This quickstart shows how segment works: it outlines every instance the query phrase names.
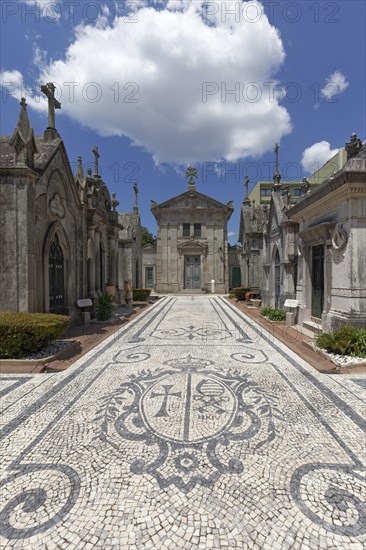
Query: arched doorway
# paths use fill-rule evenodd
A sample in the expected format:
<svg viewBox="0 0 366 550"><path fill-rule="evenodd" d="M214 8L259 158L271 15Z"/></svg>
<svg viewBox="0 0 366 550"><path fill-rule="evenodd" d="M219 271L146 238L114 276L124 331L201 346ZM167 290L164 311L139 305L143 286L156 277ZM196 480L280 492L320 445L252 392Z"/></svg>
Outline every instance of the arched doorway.
<svg viewBox="0 0 366 550"><path fill-rule="evenodd" d="M50 245L49 254L49 309L50 313L63 314L65 306L64 277L64 258L57 233L55 233L53 240Z"/></svg>
<svg viewBox="0 0 366 550"><path fill-rule="evenodd" d="M280 261L280 257L278 249L277 250L275 256L274 280L275 292L275 306L276 308L280 307L280 293L281 287L280 289L281 274Z"/></svg>

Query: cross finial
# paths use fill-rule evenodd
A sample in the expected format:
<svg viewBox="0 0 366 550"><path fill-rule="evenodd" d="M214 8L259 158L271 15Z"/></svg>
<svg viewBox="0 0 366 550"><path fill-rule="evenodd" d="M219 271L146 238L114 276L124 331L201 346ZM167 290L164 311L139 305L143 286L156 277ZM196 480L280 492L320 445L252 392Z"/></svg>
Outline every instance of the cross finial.
<svg viewBox="0 0 366 550"><path fill-rule="evenodd" d="M250 206L249 191L249 178L246 174L244 183L245 191L245 197L243 201L243 204L247 206Z"/></svg>
<svg viewBox="0 0 366 550"><path fill-rule="evenodd" d="M134 211L138 211L138 186L136 182L135 182L133 186L134 194L134 208L133 206Z"/></svg>
<svg viewBox="0 0 366 550"><path fill-rule="evenodd" d="M280 185L281 177L279 171L279 146L276 142L274 152L275 150L275 173L273 177L275 187Z"/></svg>
<svg viewBox="0 0 366 550"><path fill-rule="evenodd" d="M98 178L100 177L99 172L99 163L98 161L100 157L97 146L95 146L92 150L92 151L94 155L94 178Z"/></svg>
<svg viewBox="0 0 366 550"><path fill-rule="evenodd" d="M186 171L186 178L190 178L189 179L188 185L194 187L195 187L195 182L194 178L197 178L197 169L189 166L188 164Z"/></svg>
<svg viewBox="0 0 366 550"><path fill-rule="evenodd" d="M116 198L116 193L114 192L112 192L112 199L111 204L114 212L115 210L116 212L116 208L119 204L119 202Z"/></svg>
<svg viewBox="0 0 366 550"><path fill-rule="evenodd" d="M55 129L55 109L61 109L61 104L55 97L55 85L51 82L41 86L41 91L45 94L48 99L48 128Z"/></svg>
<svg viewBox="0 0 366 550"><path fill-rule="evenodd" d="M244 185L245 187L245 191L246 193L245 198L247 198L249 193L249 181L250 181L248 176L246 174L245 179Z"/></svg>

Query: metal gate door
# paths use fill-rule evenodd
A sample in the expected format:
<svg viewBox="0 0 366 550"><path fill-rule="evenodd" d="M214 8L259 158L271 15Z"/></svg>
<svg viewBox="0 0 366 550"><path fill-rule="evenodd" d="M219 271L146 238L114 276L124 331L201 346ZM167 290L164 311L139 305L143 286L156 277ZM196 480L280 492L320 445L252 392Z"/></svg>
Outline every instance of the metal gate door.
<svg viewBox="0 0 366 550"><path fill-rule="evenodd" d="M312 290L311 313L314 317L321 319L323 309L324 301L324 247L321 245L312 248L312 271L311 275L312 281Z"/></svg>
<svg viewBox="0 0 366 550"><path fill-rule="evenodd" d="M237 288L241 286L241 268L237 266L233 266L235 267L232 267L232 286L233 288Z"/></svg>
<svg viewBox="0 0 366 550"><path fill-rule="evenodd" d="M200 284L200 256L185 256L185 284L184 289L199 289L201 285Z"/></svg>
<svg viewBox="0 0 366 550"><path fill-rule="evenodd" d="M149 288L153 288L154 282L154 278L153 267L145 267L145 287L151 289Z"/></svg>
<svg viewBox="0 0 366 550"><path fill-rule="evenodd" d="M51 244L49 255L49 309L50 313L56 313L60 314L64 313L64 260L62 250L60 246L57 234L55 234L53 242Z"/></svg>

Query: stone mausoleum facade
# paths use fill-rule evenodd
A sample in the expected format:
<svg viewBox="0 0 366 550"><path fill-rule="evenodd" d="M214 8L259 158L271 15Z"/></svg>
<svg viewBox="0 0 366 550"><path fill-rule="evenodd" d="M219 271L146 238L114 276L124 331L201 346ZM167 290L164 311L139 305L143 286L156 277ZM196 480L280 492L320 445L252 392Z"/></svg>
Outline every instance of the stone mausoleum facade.
<svg viewBox="0 0 366 550"><path fill-rule="evenodd" d="M41 88L48 98L48 126L42 136L35 136L28 117L26 101L22 97L19 119L12 136L1 136L0 185L0 311L48 312L69 314L76 321L81 312L76 302L81 299L91 298L93 303L100 293L106 291L113 295L116 304L124 302L124 280L138 282L140 266L136 245L140 247L140 220L136 206L132 213L119 213L115 210L119 203L98 174L98 148L94 148L94 175L91 169L84 175L81 156L74 176L65 147L55 127L55 110L61 106L54 96L55 87L49 83Z"/></svg>
<svg viewBox="0 0 366 550"><path fill-rule="evenodd" d="M157 221L157 246L155 256L150 249L144 251L148 258L143 261L145 268L152 268L155 275L155 290L159 293L198 293L211 292L211 280L215 281L215 292L220 293L229 292L229 260L227 236L227 223L234 209L232 202L224 204L197 191L195 181L198 172L193 168L187 168L187 175L189 179L188 188L185 192L160 204L151 200L151 210Z"/></svg>
<svg viewBox="0 0 366 550"><path fill-rule="evenodd" d="M366 326L366 147L354 133L345 147L346 163L342 161L340 169L312 188L306 178L301 185L301 194L293 204L287 183L281 183L278 168L278 155L276 161L276 169L270 203L257 206L249 200L248 191L242 206L239 236L242 248L243 283L252 289L260 292L263 306L284 307L287 299L295 300L295 322L308 329L330 331L342 324L351 324L357 326Z"/></svg>

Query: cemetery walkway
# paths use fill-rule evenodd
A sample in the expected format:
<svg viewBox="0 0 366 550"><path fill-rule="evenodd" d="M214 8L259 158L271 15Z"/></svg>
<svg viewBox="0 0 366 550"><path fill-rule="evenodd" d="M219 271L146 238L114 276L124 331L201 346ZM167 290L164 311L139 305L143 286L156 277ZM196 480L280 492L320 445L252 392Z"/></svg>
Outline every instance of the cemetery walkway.
<svg viewBox="0 0 366 550"><path fill-rule="evenodd" d="M0 393L2 400L1 446L2 450L0 524L2 548L49 549L215 549L352 549L363 549L366 542L365 474L365 405L366 377L359 375L330 376L316 371L220 296L170 296L161 299L150 309L97 346L65 372L33 375L2 375Z"/></svg>

